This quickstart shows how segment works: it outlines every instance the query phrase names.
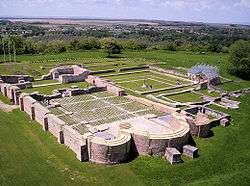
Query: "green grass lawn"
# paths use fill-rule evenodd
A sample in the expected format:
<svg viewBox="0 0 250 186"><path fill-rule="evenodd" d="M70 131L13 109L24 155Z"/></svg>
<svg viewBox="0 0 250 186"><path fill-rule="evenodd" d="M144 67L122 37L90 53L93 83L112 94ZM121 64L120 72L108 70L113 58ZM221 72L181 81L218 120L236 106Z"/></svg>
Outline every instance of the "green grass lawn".
<svg viewBox="0 0 250 186"><path fill-rule="evenodd" d="M73 152L62 145L59 145L54 137L48 133L44 132L39 124L30 120L26 114L17 110L7 114L0 111L0 175L0 185L34 185L34 183L41 185L223 185L248 185L250 180L250 150L249 136L250 134L249 114L250 94L240 99L242 103L240 111L236 110L228 110L234 119L232 125L227 128L217 127L213 129L214 136L210 138L200 139L194 139L199 149L199 153L200 157L194 160L183 158L184 163L173 166L161 158L153 157L138 157L134 161L120 165L110 166L96 165L88 162L82 163L76 159Z"/></svg>
<svg viewBox="0 0 250 186"><path fill-rule="evenodd" d="M61 63L80 64L85 64L86 66L97 65L101 63L103 65L114 64L114 62L117 62L118 66L134 66L143 64L164 62L165 64L160 66L163 67L179 66L186 67L191 67L197 63L208 63L219 67L222 75L228 77L232 77L225 72L225 63L227 59L228 55L226 54L211 53L205 54L194 54L194 53L179 51L181 52L157 51L123 51L123 53L115 56L117 58L107 58L107 54L101 51L83 51L81 52L71 52L59 54L52 55L48 54L44 55L21 55L17 56L17 60L21 63L9 64L0 64L0 74L10 74L24 72L38 77L47 72L54 66ZM104 68L96 67L90 70L99 70ZM4 57L0 55L0 61Z"/></svg>
<svg viewBox="0 0 250 186"><path fill-rule="evenodd" d="M210 92L207 90L200 90L202 91L198 91L201 93L208 96L215 97L219 97L220 95L220 93L216 92Z"/></svg>
<svg viewBox="0 0 250 186"><path fill-rule="evenodd" d="M175 101L183 103L188 102L198 102L202 101L202 100L201 96L198 95L194 93L190 92L189 93L185 93L173 95L167 96L166 97Z"/></svg>
<svg viewBox="0 0 250 186"><path fill-rule="evenodd" d="M3 103L7 104L11 104L10 100L1 93L3 92L0 92L0 99Z"/></svg>
<svg viewBox="0 0 250 186"><path fill-rule="evenodd" d="M58 81L56 80L42 80L40 81L41 80L32 82L34 86L35 85L40 85L47 84L58 83Z"/></svg>
<svg viewBox="0 0 250 186"><path fill-rule="evenodd" d="M243 88L247 88L250 87L250 81L244 81L240 82L235 82L225 83L219 86L224 90L229 91L233 91L238 90Z"/></svg>

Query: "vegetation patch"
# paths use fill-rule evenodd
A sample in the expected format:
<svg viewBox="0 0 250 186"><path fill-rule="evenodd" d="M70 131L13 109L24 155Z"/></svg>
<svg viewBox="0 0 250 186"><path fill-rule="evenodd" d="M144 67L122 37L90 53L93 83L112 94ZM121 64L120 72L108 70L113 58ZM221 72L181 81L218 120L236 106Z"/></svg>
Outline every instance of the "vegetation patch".
<svg viewBox="0 0 250 186"><path fill-rule="evenodd" d="M173 95L167 96L165 97L171 99L175 101L183 103L190 102L201 102L202 100L201 96L197 95L197 94L190 92L192 93L185 93Z"/></svg>

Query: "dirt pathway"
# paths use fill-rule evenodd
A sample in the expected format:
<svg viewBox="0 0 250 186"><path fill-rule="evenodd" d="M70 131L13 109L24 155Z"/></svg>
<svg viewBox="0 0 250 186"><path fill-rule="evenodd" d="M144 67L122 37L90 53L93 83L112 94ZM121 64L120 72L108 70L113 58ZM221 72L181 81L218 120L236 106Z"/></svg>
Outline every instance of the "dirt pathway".
<svg viewBox="0 0 250 186"><path fill-rule="evenodd" d="M18 108L18 105L10 105L3 103L0 99L0 109L4 111L5 112L12 112L13 110Z"/></svg>

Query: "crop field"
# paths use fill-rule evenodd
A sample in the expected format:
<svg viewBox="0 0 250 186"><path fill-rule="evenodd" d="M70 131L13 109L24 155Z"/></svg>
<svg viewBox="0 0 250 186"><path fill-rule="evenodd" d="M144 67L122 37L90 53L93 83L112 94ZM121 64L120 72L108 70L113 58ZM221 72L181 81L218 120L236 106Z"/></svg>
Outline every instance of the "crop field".
<svg viewBox="0 0 250 186"><path fill-rule="evenodd" d="M162 113L144 105L130 100L128 98L115 96L107 92L100 92L96 93L90 94L54 99L53 102L61 103L61 107L52 109L52 112L58 116L69 125L73 125L78 124L75 128L81 132L85 132L85 125L88 124L94 126L102 124L109 123L121 120L140 116L150 114L162 115Z"/></svg>
<svg viewBox="0 0 250 186"><path fill-rule="evenodd" d="M141 93L149 91L155 91L163 89L169 89L173 88L177 86L183 86L188 85L192 83L192 81L188 80L186 80L177 76L171 75L167 75L159 72L153 71L135 71L137 72L126 74L122 74L124 73L109 76L105 76L105 78L113 81L120 87L126 90L128 90L132 92L141 94Z"/></svg>

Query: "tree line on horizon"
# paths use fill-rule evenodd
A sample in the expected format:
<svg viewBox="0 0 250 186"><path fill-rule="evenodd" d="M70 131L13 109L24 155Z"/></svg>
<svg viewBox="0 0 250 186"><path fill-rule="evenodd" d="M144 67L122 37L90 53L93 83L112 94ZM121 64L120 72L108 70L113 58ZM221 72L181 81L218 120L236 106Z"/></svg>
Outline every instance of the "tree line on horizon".
<svg viewBox="0 0 250 186"><path fill-rule="evenodd" d="M179 51L188 51L200 53L209 52L218 52L228 53L229 48L215 43L211 43L206 45L188 44L179 44L176 42L166 42L148 43L144 41L137 39L119 39L111 37L103 38L96 38L92 37L86 38L79 38L65 41L65 40L40 41L36 41L30 37L29 38L23 37L19 35L13 35L9 36L0 37L0 55L7 53L14 50L13 46L15 46L15 50L17 55L26 54L57 54L65 52L75 51L92 50L105 49L105 46L107 46L107 42L112 44L116 49L123 50L156 50Z"/></svg>
<svg viewBox="0 0 250 186"><path fill-rule="evenodd" d="M227 64L227 68L230 73L235 75L244 79L250 79L250 41L239 40L234 43L229 47L223 47L215 44L203 45L179 45L173 42L167 42L149 45L139 40L133 39L101 38L101 39L90 37L92 38L87 38L75 39L68 41L59 40L46 42L41 41L37 42L30 38L26 38L16 35L12 35L14 36L1 37L0 44L0 55L11 53L14 53L18 55L23 54L57 54L65 52L75 51L94 50L102 50L106 52L109 58L113 54L120 54L124 50L150 50L183 51L189 51L201 53L210 52L216 52L229 53L229 59Z"/></svg>

